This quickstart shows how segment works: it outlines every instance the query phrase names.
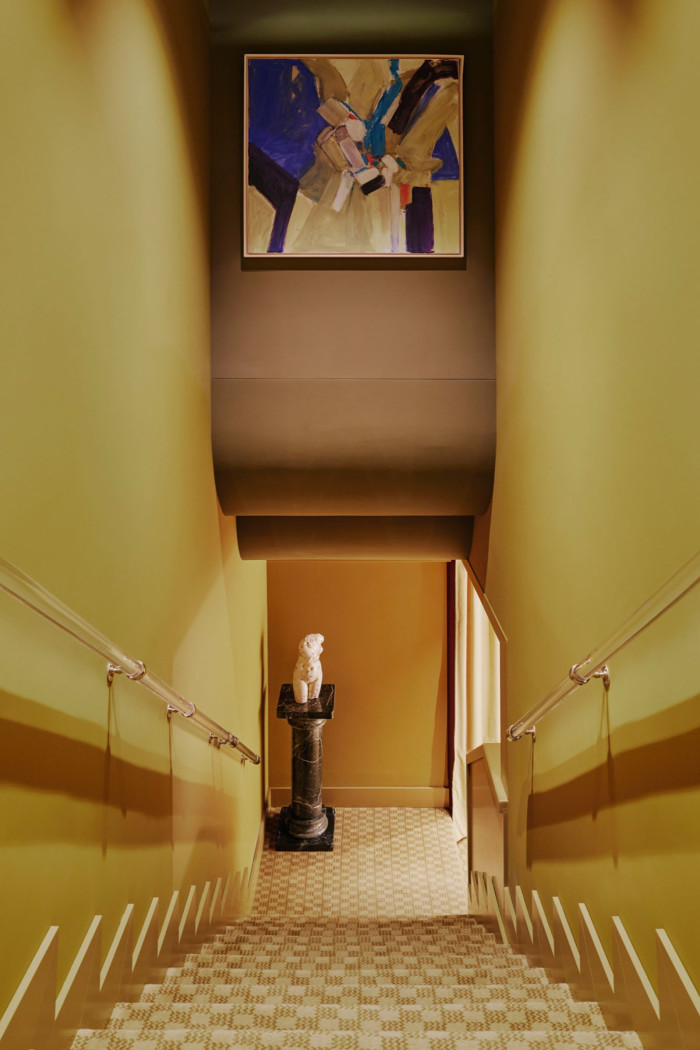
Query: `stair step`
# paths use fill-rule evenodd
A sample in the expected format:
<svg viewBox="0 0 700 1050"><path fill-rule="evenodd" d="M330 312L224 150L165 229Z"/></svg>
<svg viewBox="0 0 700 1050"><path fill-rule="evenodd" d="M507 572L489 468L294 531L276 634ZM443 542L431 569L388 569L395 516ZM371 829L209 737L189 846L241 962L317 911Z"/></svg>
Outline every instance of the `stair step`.
<svg viewBox="0 0 700 1050"><path fill-rule="evenodd" d="M355 951L321 948L304 951L298 948L278 949L264 948L260 945L242 951L223 946L219 949L205 948L195 955L188 955L185 963L194 963L200 960L203 965L217 966L233 964L240 966L268 962L326 966L330 964L341 966L380 965L409 966L413 967L447 965L470 959L492 959L513 957L511 949L503 944L490 944L476 946L465 944L462 951L423 951L369 949L365 951Z"/></svg>
<svg viewBox="0 0 700 1050"><path fill-rule="evenodd" d="M570 1047L591 1047L597 1050L641 1050L642 1044L635 1034L603 1031L587 1032L509 1032L477 1031L461 1034L450 1032L432 1032L415 1036L398 1030L375 1033L332 1031L267 1031L219 1029L197 1030L175 1028L166 1032L152 1033L80 1030L73 1044L73 1050L173 1050L178 1047L186 1047L190 1050L217 1050L224 1047L244 1047L250 1050L279 1047L285 1050L483 1050L559 1050Z"/></svg>
<svg viewBox="0 0 700 1050"><path fill-rule="evenodd" d="M438 952L423 952L408 950L369 950L360 952L331 948L321 951L311 950L307 952L298 948L290 950L265 950L261 945L250 951L235 950L232 946L213 947L209 945L204 946L200 952L188 954L183 965L188 968L233 965L239 967L248 965L252 966L272 961L281 965L292 965L301 963L308 967L326 968L331 963L338 966L379 965L425 966L449 968L456 963L471 965L476 961L487 960L495 965L502 965L504 960L515 959L520 967L528 965L523 957L514 955L510 946L499 944L476 944L465 942L461 951L445 950Z"/></svg>
<svg viewBox="0 0 700 1050"><path fill-rule="evenodd" d="M418 984L410 985L375 985L357 982L351 985L311 986L305 983L255 984L246 985L226 983L185 984L181 982L174 982L168 985L147 985L139 1002L157 1004L161 1006L180 1003L245 1005L255 1003L269 1003L275 1005L371 1005L392 1006L419 1002L426 1005L451 1003L482 1004L501 1001L517 1004L533 1001L543 1001L555 1008L574 1002L568 986L537 983L509 982L506 988L502 983L435 985Z"/></svg>
<svg viewBox="0 0 700 1050"><path fill-rule="evenodd" d="M343 984L356 981L399 984L471 983L478 979L488 979L488 983L498 983L505 979L518 978L525 982L536 982L542 979L545 971L528 969L522 960L503 957L484 964L411 967L388 965L342 966L289 963L274 963L243 966L210 965L204 964L184 967L179 979L186 983L201 983L209 980L218 983L274 983L277 979L298 983L302 981L316 983L320 981L332 985Z"/></svg>
<svg viewBox="0 0 700 1050"><path fill-rule="evenodd" d="M411 959L419 964L451 957L513 955L510 946L500 943L472 938L464 938L450 943L438 942L429 946L418 944L328 944L307 944L295 942L281 943L268 942L251 944L237 942L205 944L199 952L187 954L189 960L206 957L222 959L233 956L249 959L268 956L324 960L330 957L352 961L379 958L389 961L393 958L398 961L404 958Z"/></svg>
<svg viewBox="0 0 700 1050"><path fill-rule="evenodd" d="M481 921L475 916L463 912L454 914L399 917L362 918L355 916L288 915L280 917L246 915L226 924L225 929L250 928L279 930L280 926L291 928L307 928L315 930L366 929L374 931L387 929L406 928L420 929L425 928L438 929L468 926L478 927Z"/></svg>
<svg viewBox="0 0 700 1050"><path fill-rule="evenodd" d="M493 1001L482 1003L453 1003L425 1004L421 1003L341 1005L287 1004L251 1003L245 1006L222 1004L117 1004L107 1028L121 1032L134 1030L150 1036L153 1032L177 1028L198 1029L225 1028L233 1030L252 1029L259 1030L380 1032L398 1030L415 1035L438 1031L460 1034L471 1031L523 1031L606 1030L600 1011L589 1004L559 1003L556 1007L545 999L532 999L521 1002Z"/></svg>
<svg viewBox="0 0 700 1050"><path fill-rule="evenodd" d="M318 930L311 928L306 930L288 929L281 923L276 928L262 931L258 930L229 928L226 932L215 933L210 939L210 943L295 943L312 945L325 944L412 944L459 943L465 940L494 941L493 932L473 925L436 929L412 930L409 925L386 930L368 929L354 930L338 929Z"/></svg>
<svg viewBox="0 0 700 1050"><path fill-rule="evenodd" d="M289 940L310 943L321 941L336 942L358 942L371 941L377 943L403 941L424 941L428 943L438 940L447 941L469 937L481 940L493 940L493 933L485 927L463 920L459 923L437 926L428 926L426 922L414 929L408 921L391 925L333 926L290 926L283 920L278 920L274 926L253 926L233 925L217 930L209 940L213 941L246 940L276 941Z"/></svg>
<svg viewBox="0 0 700 1050"><path fill-rule="evenodd" d="M417 929L406 923L389 927L332 927L318 929L312 926L301 928L281 922L268 929L229 927L214 934L210 939L210 943L296 943L312 945L325 944L423 944L431 946L437 943L459 943L466 939L494 942L494 936L490 930L476 925L463 923L442 927L431 927L423 926Z"/></svg>
<svg viewBox="0 0 700 1050"><path fill-rule="evenodd" d="M468 931L463 934L454 934L449 937L395 938L374 939L328 938L304 939L296 937L230 937L217 939L204 945L204 950L221 953L236 951L243 953L253 953L258 950L266 950L307 952L383 952L392 951L396 952L409 951L416 954L434 955L441 951L458 951L470 946L475 950L503 949L507 947L492 937L478 935Z"/></svg>
<svg viewBox="0 0 700 1050"><path fill-rule="evenodd" d="M373 984L380 987L387 986L412 987L426 985L449 987L469 985L477 986L504 985L501 976L488 969L473 969L456 973L437 973L403 974L395 972L375 975L371 980L356 973L339 975L319 973L312 975L300 970L281 973L269 970L246 974L227 971L220 973L206 974L198 980L187 979L187 983L198 986L201 991L211 982L217 984L236 984L243 988L266 985L271 988L284 988L291 984L303 984L310 989L328 988L333 989L368 988ZM507 984L525 987L541 987L544 982L543 975L529 971L511 971ZM174 985L166 985L165 991L171 991Z"/></svg>
<svg viewBox="0 0 700 1050"><path fill-rule="evenodd" d="M247 955L266 954L279 954L301 955L305 958L313 958L317 955L343 955L353 959L377 955L408 955L412 958L421 959L441 958L445 955L485 952L489 954L507 954L511 950L509 946L495 941L468 937L446 941L437 940L427 944L404 942L385 942L381 943L367 942L355 943L344 941L334 943L328 942L302 943L292 940L283 942L261 939L257 941L217 941L201 948L201 953L223 957L229 954Z"/></svg>

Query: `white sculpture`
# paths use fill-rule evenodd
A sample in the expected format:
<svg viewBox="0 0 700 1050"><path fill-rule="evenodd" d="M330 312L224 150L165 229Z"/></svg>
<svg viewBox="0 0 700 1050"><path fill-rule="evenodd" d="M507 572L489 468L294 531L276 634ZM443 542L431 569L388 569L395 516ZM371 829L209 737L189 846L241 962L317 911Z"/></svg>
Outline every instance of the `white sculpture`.
<svg viewBox="0 0 700 1050"><path fill-rule="evenodd" d="M294 697L297 703L304 703L319 697L322 683L322 669L319 657L323 650L324 636L317 633L306 635L299 644L298 650L299 654L293 673L293 685Z"/></svg>

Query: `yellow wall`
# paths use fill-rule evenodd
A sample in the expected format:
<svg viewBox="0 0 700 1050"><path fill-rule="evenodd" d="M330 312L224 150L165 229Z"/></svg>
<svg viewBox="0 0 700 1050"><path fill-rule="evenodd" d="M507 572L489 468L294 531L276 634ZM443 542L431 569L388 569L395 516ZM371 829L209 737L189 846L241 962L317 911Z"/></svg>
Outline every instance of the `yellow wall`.
<svg viewBox="0 0 700 1050"><path fill-rule="evenodd" d="M697 133L699 6L695 0L540 0L528 4L499 0L496 31L498 453L486 589L507 637L508 722L523 713L696 551L700 534L700 435L698 427L700 316L696 303L700 253L700 140ZM587 902L609 948L611 915L619 913L651 974L655 975L654 927L665 927L696 981L700 980L700 762L700 709L697 665L700 594L693 594L611 662L612 687L606 704L601 684L589 684L542 722L533 752L529 739L508 746L511 881L561 896L572 918L578 901Z"/></svg>
<svg viewBox="0 0 700 1050"><path fill-rule="evenodd" d="M209 413L209 298L207 208L207 25L201 0L85 0L37 0L0 7L0 197L2 377L0 384L0 551L255 748L261 748L261 715L264 687L266 601L264 564L239 562L232 521L219 521L212 474ZM0 601L0 823L3 847L0 868L0 1007L2 1011L50 923L60 925L60 978L64 975L94 913L104 915L104 952L126 904L134 900L138 924L151 898L249 864L262 811L262 771L209 747L204 736L176 717L169 729L162 704L137 685L118 679L109 697L103 662L4 596Z"/></svg>
<svg viewBox="0 0 700 1050"><path fill-rule="evenodd" d="M299 641L306 633L321 632L325 638L322 660L324 681L336 683L335 717L324 729L323 783L325 801L371 805L413 803L409 793L387 792L388 788L443 788L446 772L445 566L438 563L398 562L270 562L268 566L268 597L270 642L269 749L270 782L273 788L291 785L291 730L286 721L275 718L281 683L291 681ZM375 793L340 791L338 789L381 788Z"/></svg>

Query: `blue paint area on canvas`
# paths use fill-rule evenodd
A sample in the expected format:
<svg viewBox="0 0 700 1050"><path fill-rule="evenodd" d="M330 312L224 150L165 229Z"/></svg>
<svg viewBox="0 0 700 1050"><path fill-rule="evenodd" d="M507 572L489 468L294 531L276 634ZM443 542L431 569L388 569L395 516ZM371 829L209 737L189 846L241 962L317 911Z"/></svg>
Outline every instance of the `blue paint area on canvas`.
<svg viewBox="0 0 700 1050"><path fill-rule="evenodd" d="M402 84L399 74L399 59L390 59L389 65L393 80L392 84L385 91L377 103L373 114L366 126L367 130L365 137L365 148L375 156L383 156L386 151L385 138L385 126L382 122L386 114L402 90Z"/></svg>
<svg viewBox="0 0 700 1050"><path fill-rule="evenodd" d="M283 253L288 225L294 206L298 189L298 180L272 161L255 144L249 143L249 162L248 181L275 207L275 218L268 247L270 253Z"/></svg>
<svg viewBox="0 0 700 1050"><path fill-rule="evenodd" d="M368 130L364 140L370 153L376 157L382 157L386 152L386 143L385 126L379 122L372 129Z"/></svg>
<svg viewBox="0 0 700 1050"><path fill-rule="evenodd" d="M408 253L423 254L433 253L434 248L434 234L432 196L430 188L426 187L414 187L412 191L412 198L405 211L406 219L406 249Z"/></svg>
<svg viewBox="0 0 700 1050"><path fill-rule="evenodd" d="M431 83L425 90L422 95L418 104L415 108L411 116L410 120L406 129L407 134L415 124L420 115L424 112L429 103L440 89L440 85L436 83Z"/></svg>
<svg viewBox="0 0 700 1050"><path fill-rule="evenodd" d="M455 180L459 178L459 162L449 130L445 129L435 146L432 155L442 161L442 167L436 172L432 176L433 181L446 180Z"/></svg>
<svg viewBox="0 0 700 1050"><path fill-rule="evenodd" d="M248 101L249 141L258 147L269 158L295 178L300 178L314 163L314 141L326 124L316 111L320 103L314 76L300 60L279 58L281 59L248 59Z"/></svg>

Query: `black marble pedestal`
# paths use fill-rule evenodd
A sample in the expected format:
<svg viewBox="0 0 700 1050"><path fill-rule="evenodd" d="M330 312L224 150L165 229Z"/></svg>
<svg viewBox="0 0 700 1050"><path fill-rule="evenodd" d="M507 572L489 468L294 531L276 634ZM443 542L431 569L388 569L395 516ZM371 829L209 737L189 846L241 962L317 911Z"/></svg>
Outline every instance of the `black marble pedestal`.
<svg viewBox="0 0 700 1050"><path fill-rule="evenodd" d="M283 807L280 814L276 840L276 850L281 851L332 851L334 844L335 811L333 807L323 807L327 822L325 831L314 838L298 838L290 833L288 824L291 807Z"/></svg>
<svg viewBox="0 0 700 1050"><path fill-rule="evenodd" d="M288 683L282 686L277 708L277 718L286 718L292 728L292 805L282 810L276 845L280 851L317 850L331 851L333 847L333 810L322 805L322 732L325 721L333 717L335 690L332 684L323 684L319 698L300 705L294 700L293 687Z"/></svg>

